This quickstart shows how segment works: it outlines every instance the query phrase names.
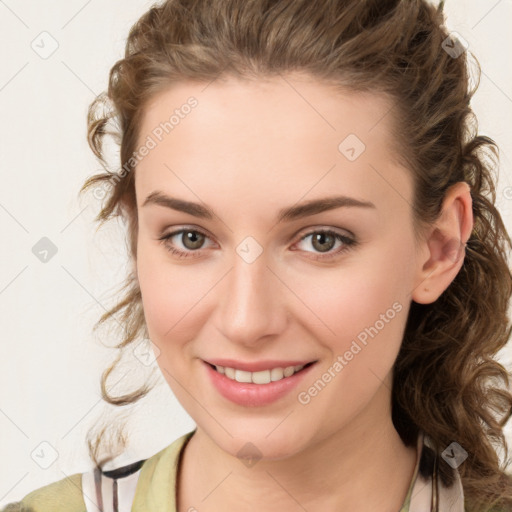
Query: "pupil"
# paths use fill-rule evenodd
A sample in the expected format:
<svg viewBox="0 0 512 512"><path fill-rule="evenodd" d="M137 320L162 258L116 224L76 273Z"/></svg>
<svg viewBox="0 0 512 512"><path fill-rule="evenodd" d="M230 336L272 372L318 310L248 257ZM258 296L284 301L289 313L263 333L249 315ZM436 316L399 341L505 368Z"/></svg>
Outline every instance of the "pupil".
<svg viewBox="0 0 512 512"><path fill-rule="evenodd" d="M189 231L185 233L184 244L187 248L192 249L196 249L200 247L202 245L201 234L191 231Z"/></svg>
<svg viewBox="0 0 512 512"><path fill-rule="evenodd" d="M326 252L330 250L332 248L332 242L334 241L334 237L332 235L325 233L318 233L313 239L313 244L315 248L322 252ZM331 243L326 243L326 239L330 241ZM318 245L317 247L318 241L320 245Z"/></svg>

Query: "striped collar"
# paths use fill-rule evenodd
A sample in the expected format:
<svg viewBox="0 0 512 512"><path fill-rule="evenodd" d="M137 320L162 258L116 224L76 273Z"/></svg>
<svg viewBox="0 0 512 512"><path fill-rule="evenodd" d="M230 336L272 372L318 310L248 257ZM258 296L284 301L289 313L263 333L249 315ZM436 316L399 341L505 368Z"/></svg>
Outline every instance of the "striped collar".
<svg viewBox="0 0 512 512"><path fill-rule="evenodd" d="M184 435L159 452L147 459L109 471L94 470L82 474L82 490L87 512L95 512L99 509L105 512L144 512L157 510L161 512L176 512L176 489L178 466L186 444L195 431ZM455 482L450 488L444 486L437 472L438 464L445 462L436 457L428 437L421 432L417 441L417 460L409 489L400 512L464 512L464 502L463 489L458 471L454 470Z"/></svg>
<svg viewBox="0 0 512 512"><path fill-rule="evenodd" d="M436 455L429 437L420 431L417 442L417 461L410 488L403 506L400 512L464 512L464 496L462 484L458 470L453 467L454 482L452 486L448 487L444 485L438 473L439 464L448 464L443 459Z"/></svg>

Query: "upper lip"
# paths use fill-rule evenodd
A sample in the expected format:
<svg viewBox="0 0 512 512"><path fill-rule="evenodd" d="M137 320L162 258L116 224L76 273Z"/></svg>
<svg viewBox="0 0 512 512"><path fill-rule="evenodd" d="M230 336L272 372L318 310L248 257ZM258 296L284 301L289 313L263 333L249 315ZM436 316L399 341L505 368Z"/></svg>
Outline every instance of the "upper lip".
<svg viewBox="0 0 512 512"><path fill-rule="evenodd" d="M275 368L284 368L292 366L302 366L316 361L312 360L265 360L250 362L239 361L232 359L209 359L204 361L209 364L216 366L228 367L245 371L255 372L259 371L268 370Z"/></svg>

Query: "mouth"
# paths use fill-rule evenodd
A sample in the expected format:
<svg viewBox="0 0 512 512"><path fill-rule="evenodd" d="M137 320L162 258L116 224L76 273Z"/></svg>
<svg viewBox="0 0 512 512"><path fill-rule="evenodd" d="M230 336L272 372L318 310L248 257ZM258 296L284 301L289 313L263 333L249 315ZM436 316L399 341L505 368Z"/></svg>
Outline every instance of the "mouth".
<svg viewBox="0 0 512 512"><path fill-rule="evenodd" d="M244 362L231 359L216 359L203 362L210 382L220 395L235 404L246 407L267 406L290 394L307 375L318 361L298 360L269 360L254 362Z"/></svg>
<svg viewBox="0 0 512 512"><path fill-rule="evenodd" d="M241 383L262 385L280 381L301 372L315 363L317 361L311 361L304 364L281 366L277 366L257 371L250 371L238 368L227 366L217 365L206 362L213 370L231 380Z"/></svg>

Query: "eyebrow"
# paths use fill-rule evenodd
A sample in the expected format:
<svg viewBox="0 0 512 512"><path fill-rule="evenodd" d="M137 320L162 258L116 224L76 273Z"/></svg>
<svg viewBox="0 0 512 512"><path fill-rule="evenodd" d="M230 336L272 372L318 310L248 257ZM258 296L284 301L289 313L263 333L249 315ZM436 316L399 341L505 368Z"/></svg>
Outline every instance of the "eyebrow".
<svg viewBox="0 0 512 512"><path fill-rule="evenodd" d="M324 198L310 200L302 203L293 205L279 210L277 217L277 223L295 220L310 216L327 211L342 207L377 208L372 202L359 200L348 196L333 196ZM199 218L210 220L216 216L212 209L202 204L171 197L159 191L155 191L149 194L142 205L144 207L151 204L161 206L178 211L186 213Z"/></svg>

